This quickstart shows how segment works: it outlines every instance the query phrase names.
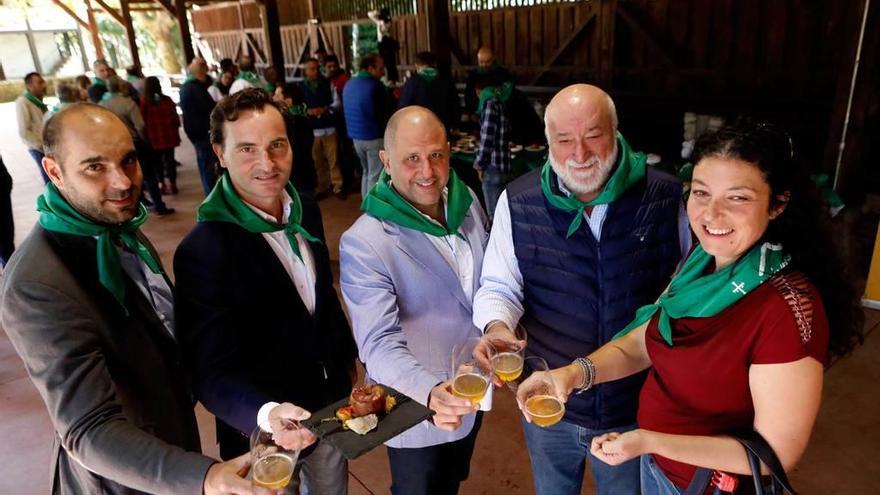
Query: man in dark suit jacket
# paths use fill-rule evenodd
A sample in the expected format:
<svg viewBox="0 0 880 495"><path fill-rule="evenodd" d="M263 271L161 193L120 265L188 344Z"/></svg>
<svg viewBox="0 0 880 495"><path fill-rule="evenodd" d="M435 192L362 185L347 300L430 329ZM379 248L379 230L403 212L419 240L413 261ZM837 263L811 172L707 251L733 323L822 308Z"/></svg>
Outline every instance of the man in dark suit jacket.
<svg viewBox="0 0 880 495"><path fill-rule="evenodd" d="M356 348L334 287L320 213L314 200L300 196L289 181L291 170L291 149L281 111L262 89L246 89L220 101L211 116L213 146L225 173L199 209L197 226L184 238L175 255L174 266L178 292L177 318L193 376L196 396L217 418L217 434L222 457L236 455L248 449L248 434L278 411L278 402L289 402L312 412L348 395L352 382ZM343 457L328 445L320 444L298 465L310 493L345 493L347 489L347 465ZM305 431L294 448L306 447L315 438Z"/></svg>
<svg viewBox="0 0 880 495"><path fill-rule="evenodd" d="M46 405L56 433L51 458L52 494L183 494L254 493L249 482L235 473L249 463L246 455L222 465L198 453L200 445L191 396L180 362L175 333L172 289L155 251L137 227L146 219L146 210L138 202L143 179L129 129L111 112L93 104L79 103L69 107L52 117L44 128L44 168L51 181L38 199L40 222L11 258L0 286L0 321Z"/></svg>

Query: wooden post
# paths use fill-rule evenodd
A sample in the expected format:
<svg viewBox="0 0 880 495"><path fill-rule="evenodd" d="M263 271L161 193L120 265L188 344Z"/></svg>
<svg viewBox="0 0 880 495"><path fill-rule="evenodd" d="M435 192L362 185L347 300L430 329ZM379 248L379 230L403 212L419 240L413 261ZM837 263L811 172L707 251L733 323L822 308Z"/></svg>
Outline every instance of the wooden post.
<svg viewBox="0 0 880 495"><path fill-rule="evenodd" d="M131 16L129 0L120 0L123 22L127 37L131 56L132 64L133 65L139 68L141 67L135 33Z"/></svg>
<svg viewBox="0 0 880 495"><path fill-rule="evenodd" d="M104 59L104 54L98 31L97 24L95 20L94 11L91 6L90 0L84 0L86 5L89 30L95 50L96 55L96 59Z"/></svg>
<svg viewBox="0 0 880 495"><path fill-rule="evenodd" d="M175 0L174 3L177 16L178 25L180 32L182 48L184 52L184 67L188 66L195 56L194 50L192 44L191 36L187 14L187 9L185 0Z"/></svg>
<svg viewBox="0 0 880 495"><path fill-rule="evenodd" d="M434 53L437 58L438 70L444 73L449 74L451 70L451 51L449 23L449 11L448 0L424 0L423 8L427 29L426 38L428 45L428 49Z"/></svg>
<svg viewBox="0 0 880 495"><path fill-rule="evenodd" d="M604 90L608 91L612 90L614 62L614 35L616 19L617 0L599 0L599 7L598 23L599 35L598 83Z"/></svg>
<svg viewBox="0 0 880 495"><path fill-rule="evenodd" d="M264 30L270 54L271 64L279 71L282 78L284 77L284 58L283 47L280 32L280 25L278 13L277 0L260 0L264 8Z"/></svg>

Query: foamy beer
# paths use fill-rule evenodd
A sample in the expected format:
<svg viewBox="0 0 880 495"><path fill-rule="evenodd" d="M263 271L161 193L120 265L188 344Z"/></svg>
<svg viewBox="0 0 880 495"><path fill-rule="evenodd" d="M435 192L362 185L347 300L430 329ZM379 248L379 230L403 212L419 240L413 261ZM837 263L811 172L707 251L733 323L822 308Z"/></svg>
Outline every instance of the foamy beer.
<svg viewBox="0 0 880 495"><path fill-rule="evenodd" d="M519 386L517 392L517 398L526 414L533 423L543 428L555 424L561 420L565 412L564 404L559 400L558 389L544 359L536 356L525 357L524 364L525 371L530 375Z"/></svg>
<svg viewBox="0 0 880 495"><path fill-rule="evenodd" d="M451 375L453 379L451 390L453 395L469 400L474 404L478 404L484 397L490 384L490 378L493 370L482 368L473 355L474 348L481 340L475 337L453 347L452 358L452 368Z"/></svg>
<svg viewBox="0 0 880 495"><path fill-rule="evenodd" d="M253 485L271 489L278 489L286 487L290 483L299 454L299 450L288 450L274 443L271 427L267 423L257 427L250 436L250 449L252 466L251 475ZM300 427L295 422L287 421L284 428L293 429Z"/></svg>

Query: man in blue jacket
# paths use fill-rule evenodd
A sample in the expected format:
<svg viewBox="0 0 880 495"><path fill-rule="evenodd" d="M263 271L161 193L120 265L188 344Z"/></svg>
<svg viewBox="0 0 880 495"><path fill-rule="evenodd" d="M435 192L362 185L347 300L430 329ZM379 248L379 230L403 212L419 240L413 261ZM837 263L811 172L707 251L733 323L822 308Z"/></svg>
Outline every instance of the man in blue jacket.
<svg viewBox="0 0 880 495"><path fill-rule="evenodd" d="M358 73L346 84L343 93L344 113L348 132L353 141L355 150L363 170L361 189L362 197L365 197L369 190L378 180L382 167L379 152L383 147L383 135L389 116L389 99L387 91L380 80L385 73L385 66L382 57L376 54L368 54L361 59Z"/></svg>
<svg viewBox="0 0 880 495"><path fill-rule="evenodd" d="M203 188L206 195L210 192L216 182L215 159L209 137L210 121L210 115L215 105L215 102L208 91L211 84L206 71L206 67L199 59L195 59L189 68L190 76L181 88L180 93L180 106L182 111L184 131L195 148L199 172Z"/></svg>

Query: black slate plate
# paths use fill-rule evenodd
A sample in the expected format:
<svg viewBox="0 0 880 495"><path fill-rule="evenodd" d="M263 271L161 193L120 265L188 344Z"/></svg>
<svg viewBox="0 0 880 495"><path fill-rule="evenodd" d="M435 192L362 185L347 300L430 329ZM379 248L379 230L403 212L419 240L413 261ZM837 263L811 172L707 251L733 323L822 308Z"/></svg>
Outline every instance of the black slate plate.
<svg viewBox="0 0 880 495"><path fill-rule="evenodd" d="M389 387L382 385L386 393L396 398L397 404L391 412L380 419L376 428L364 435L360 435L352 431L343 429L340 421L321 421L328 418L335 418L335 413L337 409L348 405L348 396L312 414L310 418L300 422L322 440L328 443L340 452L346 459L353 460L432 416L433 412L407 396Z"/></svg>

